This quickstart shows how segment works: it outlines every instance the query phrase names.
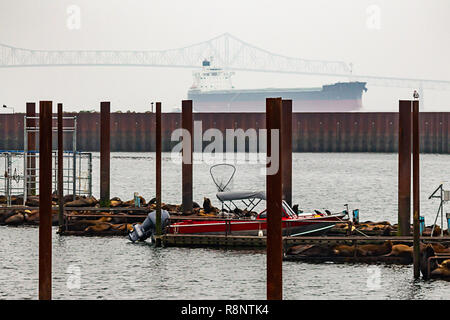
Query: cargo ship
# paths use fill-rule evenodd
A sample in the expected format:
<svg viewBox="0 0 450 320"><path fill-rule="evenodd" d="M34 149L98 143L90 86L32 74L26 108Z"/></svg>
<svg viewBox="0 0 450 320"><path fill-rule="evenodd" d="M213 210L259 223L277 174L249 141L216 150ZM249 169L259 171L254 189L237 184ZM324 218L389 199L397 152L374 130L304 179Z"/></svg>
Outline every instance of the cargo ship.
<svg viewBox="0 0 450 320"><path fill-rule="evenodd" d="M193 101L194 112L265 112L265 99L269 97L279 97L292 100L293 106L293 112L346 112L357 111L362 108L362 93L367 91L366 82L340 82L313 88L276 88L254 89L235 89L232 83L231 78L235 73L221 68L211 66L211 62L205 59L202 63L202 70L199 72L194 72L194 83L188 92L188 99Z"/></svg>

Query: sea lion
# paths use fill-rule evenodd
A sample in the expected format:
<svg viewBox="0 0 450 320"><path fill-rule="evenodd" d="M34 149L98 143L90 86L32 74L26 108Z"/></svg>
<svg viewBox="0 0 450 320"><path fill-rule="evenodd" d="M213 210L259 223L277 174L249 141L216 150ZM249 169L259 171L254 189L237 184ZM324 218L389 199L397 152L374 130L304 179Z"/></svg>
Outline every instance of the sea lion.
<svg viewBox="0 0 450 320"><path fill-rule="evenodd" d="M122 202L120 198L116 197L115 197L110 200L110 206L113 207L117 207L121 206L123 202Z"/></svg>
<svg viewBox="0 0 450 320"><path fill-rule="evenodd" d="M123 207L135 207L135 200L134 198L130 200L122 203L120 206ZM140 207L144 207L146 204L144 197L138 196L140 205ZM156 202L155 205L156 207Z"/></svg>
<svg viewBox="0 0 450 320"><path fill-rule="evenodd" d="M179 212L183 210L180 210L181 207L177 205L166 204L162 204L162 209L168 211L172 213L175 212Z"/></svg>
<svg viewBox="0 0 450 320"><path fill-rule="evenodd" d="M125 223L121 223L123 224L113 224L112 223L111 228L118 231L125 231L127 228L127 224Z"/></svg>
<svg viewBox="0 0 450 320"><path fill-rule="evenodd" d="M422 236L440 236L441 234L441 230L440 226L436 225L434 230L432 234L432 232L433 226L430 226L426 227L422 234Z"/></svg>
<svg viewBox="0 0 450 320"><path fill-rule="evenodd" d="M441 267L445 268L450 270L450 259L448 259L446 260L441 263Z"/></svg>
<svg viewBox="0 0 450 320"><path fill-rule="evenodd" d="M389 222L383 221L381 222L369 222L361 223L358 225L358 229L362 231L370 232L374 232L385 235L389 235L392 229L392 227Z"/></svg>
<svg viewBox="0 0 450 320"><path fill-rule="evenodd" d="M4 221L5 224L8 225L19 225L23 223L25 219L23 214L22 213L18 213L16 214L11 216Z"/></svg>
<svg viewBox="0 0 450 320"><path fill-rule="evenodd" d="M391 234L393 230L393 229L390 225L386 225L386 226L383 231L382 235L384 236L388 236L391 235Z"/></svg>
<svg viewBox="0 0 450 320"><path fill-rule="evenodd" d="M98 202L94 197L81 197L77 199L66 203L65 206L68 207L91 207L95 206Z"/></svg>
<svg viewBox="0 0 450 320"><path fill-rule="evenodd" d="M109 217L102 217L96 220L84 219L73 221L70 225L70 229L72 229L78 231L84 230L85 231L90 226L94 226L99 225L103 223L108 223L113 218Z"/></svg>
<svg viewBox="0 0 450 320"><path fill-rule="evenodd" d="M129 200L121 203L121 205L119 206L124 207L134 207L135 205L135 200L133 199Z"/></svg>
<svg viewBox="0 0 450 320"><path fill-rule="evenodd" d="M334 247L332 251L334 255L341 256L347 256L345 257L353 256L354 254L355 248L354 246L342 245L338 245Z"/></svg>
<svg viewBox="0 0 450 320"><path fill-rule="evenodd" d="M357 246L357 255L360 256L379 256L387 254L391 252L392 248L392 243L389 239L388 241L386 241L382 244L373 244L361 245Z"/></svg>
<svg viewBox="0 0 450 320"><path fill-rule="evenodd" d="M213 208L211 202L209 198L204 197L203 206L204 211L205 213L209 213L211 212Z"/></svg>
<svg viewBox="0 0 450 320"><path fill-rule="evenodd" d="M29 196L28 198L27 196L27 200L25 204L25 205L31 207L39 207L39 196Z"/></svg>
<svg viewBox="0 0 450 320"><path fill-rule="evenodd" d="M330 246L326 245L314 245L310 248L308 248L301 254L311 257L328 257L332 255L332 251Z"/></svg>
<svg viewBox="0 0 450 320"><path fill-rule="evenodd" d="M76 200L80 198L80 196L75 196L75 200L73 196L74 195L68 194L70 195L64 195L63 199L64 203L70 202Z"/></svg>
<svg viewBox="0 0 450 320"><path fill-rule="evenodd" d="M16 196L11 196L11 204L14 205L22 205L23 203L23 199L24 201L23 195L18 195Z"/></svg>
<svg viewBox="0 0 450 320"><path fill-rule="evenodd" d="M421 245L420 260L420 269L424 279L428 279L428 258L436 255L432 245L430 244L426 244L428 245ZM430 263L430 272L438 267L436 260L431 260Z"/></svg>
<svg viewBox="0 0 450 320"><path fill-rule="evenodd" d="M112 219L112 217L108 217L104 216L105 217L102 217L96 220L96 223L106 222L110 222Z"/></svg>
<svg viewBox="0 0 450 320"><path fill-rule="evenodd" d="M430 276L433 278L443 278L450 279L450 259L446 259L448 260L443 261L438 267L431 272Z"/></svg>
<svg viewBox="0 0 450 320"><path fill-rule="evenodd" d="M83 230L87 233L94 232L101 232L106 231L110 229L112 225L111 224L106 222L102 222L88 227Z"/></svg>
<svg viewBox="0 0 450 320"><path fill-rule="evenodd" d="M18 213L14 210L6 211L1 210L3 211L0 211L0 224L6 223L4 222L10 217Z"/></svg>
<svg viewBox="0 0 450 320"><path fill-rule="evenodd" d="M33 210L28 213L27 212L26 221L29 223L35 224L39 223L39 210ZM30 210L25 210L25 212L28 211Z"/></svg>
<svg viewBox="0 0 450 320"><path fill-rule="evenodd" d="M450 253L450 248L448 248L443 245L439 243L432 243L431 245L436 253Z"/></svg>
<svg viewBox="0 0 450 320"><path fill-rule="evenodd" d="M286 253L289 255L295 255L300 254L306 250L311 248L315 245L297 245L289 248Z"/></svg>
<svg viewBox="0 0 450 320"><path fill-rule="evenodd" d="M413 251L413 247L409 247L408 245L401 244L397 244L392 246L391 252L383 256L387 256L406 257L410 257L412 258Z"/></svg>
<svg viewBox="0 0 450 320"><path fill-rule="evenodd" d="M197 211L198 209L198 213L197 214L200 216L204 216L211 217L215 216L215 212L207 213L202 209L195 208L194 210L193 208L195 214Z"/></svg>

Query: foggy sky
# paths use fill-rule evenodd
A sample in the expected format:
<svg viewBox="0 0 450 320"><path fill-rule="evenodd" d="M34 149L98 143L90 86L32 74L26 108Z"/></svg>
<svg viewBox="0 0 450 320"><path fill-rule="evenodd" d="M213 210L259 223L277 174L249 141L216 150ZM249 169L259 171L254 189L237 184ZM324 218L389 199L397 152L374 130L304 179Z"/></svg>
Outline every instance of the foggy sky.
<svg viewBox="0 0 450 320"><path fill-rule="evenodd" d="M144 1L138 0L70 0L0 0L0 43L28 49L61 50L159 50L181 47L207 40L227 32L249 43L274 53L301 58L352 62L355 74L450 80L450 0L391 0L387 1L349 0L268 1L240 0L213 1L159 0ZM113 110L148 111L151 101L163 101L163 111L169 111L187 97L187 91L192 84L192 71L187 69L139 67L28 67L20 68L0 69L0 105L13 106L16 112L23 112L27 101L51 100L64 103L65 110L75 111L99 108L100 101L111 100ZM236 88L281 87L308 87L331 83L340 79L294 75L236 72L233 83ZM369 91L363 95L364 111L397 111L399 99L412 99L412 89L381 88L368 86ZM450 92L425 90L426 111L450 110ZM70 30L67 26L69 5L77 5L81 10L80 30ZM380 9L379 29L368 26L368 7L375 5Z"/></svg>

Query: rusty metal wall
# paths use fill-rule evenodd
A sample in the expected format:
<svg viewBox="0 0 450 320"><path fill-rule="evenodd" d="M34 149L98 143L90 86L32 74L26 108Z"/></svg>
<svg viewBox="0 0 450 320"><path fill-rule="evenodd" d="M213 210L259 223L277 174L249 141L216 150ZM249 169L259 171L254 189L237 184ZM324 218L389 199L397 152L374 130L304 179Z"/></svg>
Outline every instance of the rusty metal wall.
<svg viewBox="0 0 450 320"><path fill-rule="evenodd" d="M390 113L382 112L378 113L293 113L292 125L293 133L293 142L292 146L294 152L397 152L398 144L398 113L394 112ZM155 151L155 117L153 113L111 113L111 151L125 151L129 152L146 151ZM450 112L423 112L420 116L420 150L424 153L439 153L446 154L450 153ZM261 129L265 127L265 113L194 113L194 121L202 121L203 132L210 128L216 128L225 133L225 129L241 128L245 131L249 128ZM81 151L100 151L100 113L83 113L65 115L77 115L78 119L77 149ZM23 150L23 127L24 113L0 114L0 150ZM169 151L178 142L171 142L171 132L181 126L181 113L163 113L162 118L162 141L163 151ZM71 138L67 134L64 138L65 148L71 149Z"/></svg>

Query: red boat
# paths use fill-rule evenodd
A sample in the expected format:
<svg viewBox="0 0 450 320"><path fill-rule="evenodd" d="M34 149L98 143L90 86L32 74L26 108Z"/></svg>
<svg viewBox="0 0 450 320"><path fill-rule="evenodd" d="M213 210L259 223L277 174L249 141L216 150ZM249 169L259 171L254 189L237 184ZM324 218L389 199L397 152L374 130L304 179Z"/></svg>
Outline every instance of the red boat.
<svg viewBox="0 0 450 320"><path fill-rule="evenodd" d="M173 223L168 226L167 233L178 234L211 234L234 235L244 235L261 236L266 235L267 223L265 209L252 219L251 218L231 219L224 216L198 220L191 219ZM311 213L295 213L291 207L283 200L282 207L282 225L283 235L288 236L313 235L320 235L324 234L338 222L349 220L347 210L337 213L322 213L318 211ZM252 208L248 211L252 211L262 200L266 200L265 192L255 192L239 191L237 192L221 192L217 193L217 197L227 208L231 210L227 202L237 207L234 203L236 201L241 201L248 207Z"/></svg>

